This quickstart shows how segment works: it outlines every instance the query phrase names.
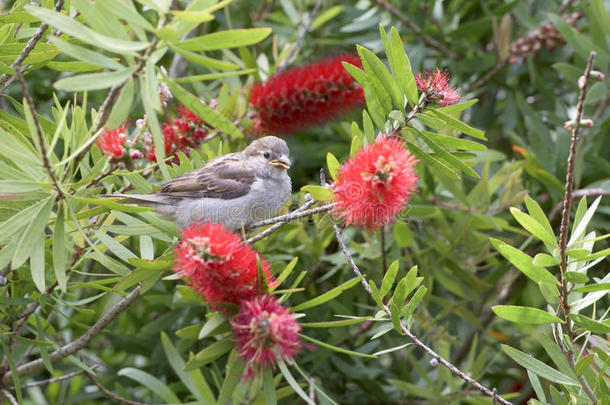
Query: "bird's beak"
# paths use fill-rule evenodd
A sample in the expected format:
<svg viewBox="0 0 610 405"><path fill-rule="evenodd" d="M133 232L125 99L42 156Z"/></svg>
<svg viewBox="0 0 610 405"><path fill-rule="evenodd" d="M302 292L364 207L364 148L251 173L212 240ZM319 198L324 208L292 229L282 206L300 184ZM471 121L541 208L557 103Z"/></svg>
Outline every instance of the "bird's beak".
<svg viewBox="0 0 610 405"><path fill-rule="evenodd" d="M281 158L275 159L273 160L268 162L270 165L288 170L291 166L291 163L289 159L283 155L279 157Z"/></svg>

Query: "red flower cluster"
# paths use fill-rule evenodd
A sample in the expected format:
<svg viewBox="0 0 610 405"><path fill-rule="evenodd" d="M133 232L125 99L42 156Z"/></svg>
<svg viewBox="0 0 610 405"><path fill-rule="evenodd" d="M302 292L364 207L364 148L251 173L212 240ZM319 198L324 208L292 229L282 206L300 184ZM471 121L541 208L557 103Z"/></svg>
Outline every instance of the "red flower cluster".
<svg viewBox="0 0 610 405"><path fill-rule="evenodd" d="M152 134L141 129L145 120L137 120L138 134L133 140L127 138L127 123L123 123L120 127L114 130L107 130L98 137L97 143L101 150L113 161L121 161L117 164L121 167L135 166L135 160L145 158L149 161L156 161ZM162 124L162 130L166 156L176 156L178 152L182 152L188 156L191 148L198 148L207 136L208 130L203 120L184 106L179 105L176 119L168 118L168 121ZM212 109L218 104L213 99L209 104ZM175 157L174 162L179 164L179 159Z"/></svg>
<svg viewBox="0 0 610 405"><path fill-rule="evenodd" d="M461 97L459 90L449 85L450 78L448 73L437 68L433 71L426 71L422 74L419 72L416 73L416 81L417 87L420 92L425 92L431 100L438 103L443 106L451 105L457 103Z"/></svg>
<svg viewBox="0 0 610 405"><path fill-rule="evenodd" d="M178 106L178 117L162 124L162 132L164 140L165 152L166 156L176 156L178 152L182 152L188 156L191 148L197 148L206 137L208 133L207 129L204 125L204 121L191 111L182 105ZM152 136L146 136L144 140L144 150L147 160L152 162L156 161ZM179 163L178 157L174 157L174 162Z"/></svg>
<svg viewBox="0 0 610 405"><path fill-rule="evenodd" d="M259 258L258 254L250 245L243 243L238 235L230 231L224 225L209 223L195 223L182 230L181 240L176 249L176 262L173 270L186 278L186 283L206 299L208 303L217 303L226 302L239 305L242 301L256 297L259 290L257 264L260 261L267 279L267 284L272 287L276 282L270 272L270 265L263 259ZM212 308L227 311L227 307L217 304L212 304Z"/></svg>
<svg viewBox="0 0 610 405"><path fill-rule="evenodd" d="M294 358L301 348L301 343L299 339L300 326L292 314L276 300L267 294L243 302L240 311L231 321L235 342L239 353L239 357L247 361L249 368L248 373L274 366L279 361Z"/></svg>
<svg viewBox="0 0 610 405"><path fill-rule="evenodd" d="M104 153L114 160L120 159L125 156L127 151L126 144L127 140L126 129L126 123L123 123L119 128L112 130L106 130L97 138L97 144Z"/></svg>
<svg viewBox="0 0 610 405"><path fill-rule="evenodd" d="M392 138L382 135L374 144L367 146L346 162L342 166L337 176L334 191L336 205L333 213L343 218L345 225L353 224L357 226L372 229L387 225L399 211L408 204L409 198L415 189L418 178L413 166L418 162L405 147L405 143L397 138Z"/></svg>
<svg viewBox="0 0 610 405"><path fill-rule="evenodd" d="M361 67L361 61L356 55L346 55L327 59L301 67L294 68L282 73L276 74L264 83L256 83L252 88L250 102L257 109L256 128L264 133L281 134L288 134L312 125L320 124L335 118L341 114L363 104L364 100L364 94L362 89L342 65L343 61Z"/></svg>

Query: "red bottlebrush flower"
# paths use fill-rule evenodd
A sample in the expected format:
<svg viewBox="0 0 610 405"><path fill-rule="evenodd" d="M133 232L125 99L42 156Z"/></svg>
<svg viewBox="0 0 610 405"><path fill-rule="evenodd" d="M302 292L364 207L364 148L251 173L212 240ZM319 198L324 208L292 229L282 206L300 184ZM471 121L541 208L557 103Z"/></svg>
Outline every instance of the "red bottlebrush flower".
<svg viewBox="0 0 610 405"><path fill-rule="evenodd" d="M300 326L292 314L269 294L242 302L241 311L231 320L233 334L240 357L247 362L249 367L248 374L252 372L275 366L278 361L295 358L301 347L301 343L299 339Z"/></svg>
<svg viewBox="0 0 610 405"><path fill-rule="evenodd" d="M384 135L376 140L374 144L367 146L342 165L337 177L334 190L336 206L333 213L342 217L346 225L354 224L359 227L365 227L370 229L377 228L390 223L393 218L408 202L418 180L414 167L417 161L405 147L405 143L397 138L391 138Z"/></svg>
<svg viewBox="0 0 610 405"><path fill-rule="evenodd" d="M182 272L182 276L186 278L186 283L210 303L226 302L240 305L241 301L255 297L259 291L257 265L258 253L250 245L243 243L238 235L230 231L222 224L209 223L195 223L182 230L181 240L176 249L176 260L173 272ZM268 285L272 286L276 283L269 270L270 266L264 259L260 258L260 262L266 276ZM220 305L211 305L215 309L227 311L227 307Z"/></svg>
<svg viewBox="0 0 610 405"><path fill-rule="evenodd" d="M427 71L422 74L417 71L416 78L416 83L419 91L427 93L429 97L443 106L451 105L457 103L461 97L459 90L449 85L449 75L447 71L442 71L437 68L433 71Z"/></svg>
<svg viewBox="0 0 610 405"><path fill-rule="evenodd" d="M256 128L264 133L288 134L312 125L321 124L337 117L341 114L363 104L364 100L364 94L362 89L342 65L343 61L361 67L360 59L355 55L346 55L327 59L301 67L297 67L275 75L263 83L255 83L251 92L250 102L257 109Z"/></svg>
<svg viewBox="0 0 610 405"><path fill-rule="evenodd" d="M188 109L183 105L178 106L178 116L186 121L190 121L195 123L198 125L202 125L204 122L200 117Z"/></svg>
<svg viewBox="0 0 610 405"><path fill-rule="evenodd" d="M122 158L127 150L125 144L127 139L126 134L126 125L124 122L119 128L112 130L106 130L97 138L97 144L105 154L114 159L118 159Z"/></svg>

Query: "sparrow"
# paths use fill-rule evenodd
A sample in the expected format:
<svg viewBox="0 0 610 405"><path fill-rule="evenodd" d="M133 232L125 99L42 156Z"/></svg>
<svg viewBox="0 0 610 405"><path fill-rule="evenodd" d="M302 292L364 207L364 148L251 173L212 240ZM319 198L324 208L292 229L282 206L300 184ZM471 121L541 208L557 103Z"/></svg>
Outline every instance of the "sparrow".
<svg viewBox="0 0 610 405"><path fill-rule="evenodd" d="M275 216L291 194L292 187L291 180L287 172L291 165L289 149L285 141L275 136L267 136L251 142L243 151L220 156L208 161L204 167L190 171L168 182L157 192L150 194L114 194L105 196L128 198L127 202L152 207L182 228L194 222L210 222L224 224L228 229L235 231L248 227L255 222Z"/></svg>

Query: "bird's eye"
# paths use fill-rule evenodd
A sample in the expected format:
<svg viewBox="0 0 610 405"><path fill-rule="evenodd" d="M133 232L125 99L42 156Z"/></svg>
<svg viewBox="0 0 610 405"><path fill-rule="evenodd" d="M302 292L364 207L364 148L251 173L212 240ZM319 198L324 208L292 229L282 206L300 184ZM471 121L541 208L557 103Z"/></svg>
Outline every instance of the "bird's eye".
<svg viewBox="0 0 610 405"><path fill-rule="evenodd" d="M263 156L265 159L269 159L270 158L270 154L269 152L265 152L264 151Z"/></svg>

